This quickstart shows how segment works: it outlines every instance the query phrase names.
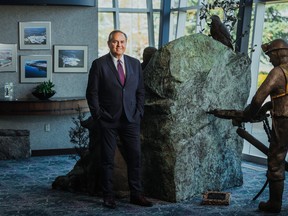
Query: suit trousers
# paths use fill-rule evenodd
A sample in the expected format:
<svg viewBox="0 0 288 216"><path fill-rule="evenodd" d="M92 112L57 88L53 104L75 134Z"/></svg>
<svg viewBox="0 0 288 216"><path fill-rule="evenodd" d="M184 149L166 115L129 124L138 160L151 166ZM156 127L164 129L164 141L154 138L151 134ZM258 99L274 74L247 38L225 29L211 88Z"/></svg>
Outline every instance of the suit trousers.
<svg viewBox="0 0 288 216"><path fill-rule="evenodd" d="M142 190L141 179L141 155L140 132L140 122L134 123L129 122L125 117L121 117L115 127L115 124L111 127L104 126L100 124L100 128L101 156L102 180L102 191L104 197L110 196L114 196L113 187L113 178L114 160L115 152L117 144L118 136L122 144L123 148L127 165L128 183L131 195L136 195L140 194Z"/></svg>

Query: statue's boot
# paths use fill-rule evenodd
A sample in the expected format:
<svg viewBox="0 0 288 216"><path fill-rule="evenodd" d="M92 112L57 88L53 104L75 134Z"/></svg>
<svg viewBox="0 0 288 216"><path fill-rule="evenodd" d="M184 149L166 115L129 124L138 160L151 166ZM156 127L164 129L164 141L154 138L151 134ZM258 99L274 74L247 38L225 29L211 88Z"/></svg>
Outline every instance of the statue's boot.
<svg viewBox="0 0 288 216"><path fill-rule="evenodd" d="M273 213L278 213L281 211L282 201L282 197L284 186L284 182L283 180L281 181L270 181L269 184L269 200L266 202L260 202L258 207L260 211L268 212Z"/></svg>

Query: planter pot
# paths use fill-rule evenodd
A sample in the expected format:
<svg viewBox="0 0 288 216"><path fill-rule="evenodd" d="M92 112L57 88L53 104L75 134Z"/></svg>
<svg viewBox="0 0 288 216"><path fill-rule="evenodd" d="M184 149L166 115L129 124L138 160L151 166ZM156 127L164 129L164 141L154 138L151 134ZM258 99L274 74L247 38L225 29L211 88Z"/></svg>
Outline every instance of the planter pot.
<svg viewBox="0 0 288 216"><path fill-rule="evenodd" d="M52 97L56 92L55 91L51 93L47 93L47 94L37 92L33 91L35 92L32 92L32 95L41 100L46 100Z"/></svg>

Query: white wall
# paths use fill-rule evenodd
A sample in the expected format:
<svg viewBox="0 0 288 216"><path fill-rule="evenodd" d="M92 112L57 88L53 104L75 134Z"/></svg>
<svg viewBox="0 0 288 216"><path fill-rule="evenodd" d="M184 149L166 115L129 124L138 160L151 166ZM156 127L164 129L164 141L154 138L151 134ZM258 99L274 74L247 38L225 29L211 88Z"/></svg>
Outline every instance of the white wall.
<svg viewBox="0 0 288 216"><path fill-rule="evenodd" d="M96 7L55 6L0 6L0 24L1 28L0 37L0 43L9 44L19 44L18 37L18 22L37 21L47 21L51 22L51 45L88 45L88 71L92 62L96 58L97 50L97 12ZM30 130L31 150L74 148L72 144L70 144L68 132L70 128L74 126L72 122L72 115L66 115L62 116L0 116L0 129L25 129ZM88 73L56 73L52 72L52 79L55 84L55 89L57 92L54 97L85 97L85 92L87 83ZM13 82L14 86L15 98L32 98L31 91L38 84L24 83L20 83L20 69L19 65L20 61L18 57L18 72L0 72L0 99L3 99L5 82ZM21 50L17 50L18 56L25 55L53 55L53 46L50 50ZM50 124L50 132L44 132L44 124ZM87 112L87 117L90 115Z"/></svg>

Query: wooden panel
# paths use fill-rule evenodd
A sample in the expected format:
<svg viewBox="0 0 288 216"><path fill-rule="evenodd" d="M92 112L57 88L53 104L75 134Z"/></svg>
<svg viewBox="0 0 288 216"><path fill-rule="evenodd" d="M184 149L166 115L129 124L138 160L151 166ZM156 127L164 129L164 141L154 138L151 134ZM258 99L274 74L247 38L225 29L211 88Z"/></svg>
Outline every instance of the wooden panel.
<svg viewBox="0 0 288 216"><path fill-rule="evenodd" d="M86 99L82 98L56 98L48 100L28 99L20 99L11 101L5 100L0 101L0 115L54 115L58 115L73 114L78 113L77 109L80 108L82 112L89 112L89 108Z"/></svg>

